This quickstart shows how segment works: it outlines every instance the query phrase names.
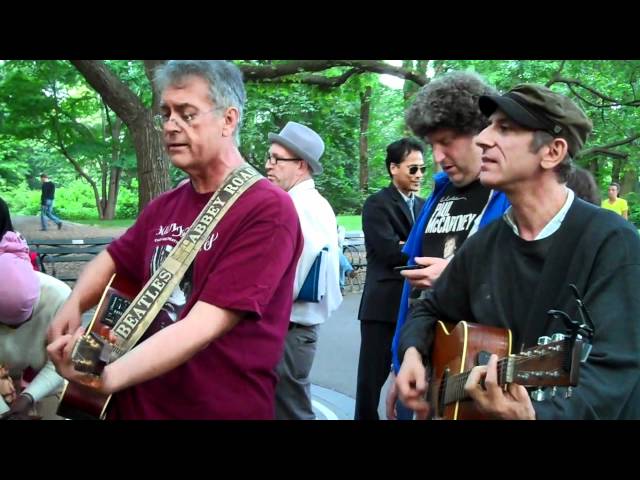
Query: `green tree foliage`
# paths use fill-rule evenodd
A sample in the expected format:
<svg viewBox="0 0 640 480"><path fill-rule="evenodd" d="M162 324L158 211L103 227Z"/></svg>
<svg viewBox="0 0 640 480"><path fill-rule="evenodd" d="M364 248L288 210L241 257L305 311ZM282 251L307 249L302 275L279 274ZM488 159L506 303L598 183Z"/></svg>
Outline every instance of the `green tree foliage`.
<svg viewBox="0 0 640 480"><path fill-rule="evenodd" d="M56 194L55 213L64 220L70 220L92 219L96 218L95 205L93 201L92 189L87 182L80 180L74 180L56 187ZM36 216L40 214L40 204L41 190L30 188L23 183L18 186L4 191L0 196L8 203L12 215L25 215ZM120 196L117 207L115 218L124 219L134 218L137 214L137 183L134 179L133 189L123 185L120 188Z"/></svg>
<svg viewBox="0 0 640 480"><path fill-rule="evenodd" d="M622 195L629 200L632 218L639 209L638 190L640 115L638 97L640 61L505 60L404 60L399 68L380 61L352 60L277 61L273 60L237 60L245 76L248 99L241 139L241 153L255 166L263 170L269 132L277 132L290 120L306 124L318 132L325 141L324 174L316 178L319 189L329 198L336 212L358 214L365 197L390 182L384 163L386 145L408 134L404 122L404 111L421 85L450 70L475 70L502 92L523 81L544 84L575 99L594 121L594 132L577 162L594 172L604 196L608 183L613 180L622 183ZM144 124L132 133L131 126L141 114L150 116L158 101L149 80L160 61L74 61L72 65L65 61L9 61L0 63L0 188L20 190L40 187L34 177L44 169L66 184L83 177L95 197L105 197L105 180L115 167L122 169L121 201L137 188L135 166L140 170L140 155L154 150L141 148L134 136L148 131ZM118 126L115 114L101 100L112 90L123 103L120 110L131 116ZM364 91L370 92L369 127L361 132L362 100ZM391 89L379 81L382 73L405 79L404 89ZM362 192L360 163L364 153L367 170L367 190ZM169 172L173 186L185 175L174 169ZM139 102L140 107L127 110L124 105L129 100ZM100 88L102 98L94 89L96 79L105 81ZM366 153L360 150L361 135L366 135ZM155 168L167 168L168 162L151 163ZM427 180L422 194L427 194L431 187ZM96 74L90 83L84 77L91 73ZM140 179L140 188L153 179ZM429 162L431 155L427 148L424 161Z"/></svg>
<svg viewBox="0 0 640 480"><path fill-rule="evenodd" d="M25 180L31 187L37 187L34 180L39 174L38 170L48 172L60 186L76 178L81 178L86 181L91 193L89 198L102 219L106 210L108 177L114 168L130 170L132 157L121 152L132 148L125 132L113 139L111 125L118 120L105 107L93 89L89 88L75 69L65 61L12 61L3 63L0 85L0 103L3 113L0 125L0 154L4 157L3 168L0 172L4 183L18 185L18 179Z"/></svg>
<svg viewBox="0 0 640 480"><path fill-rule="evenodd" d="M315 179L320 191L330 199L334 210L341 213L359 212L363 201L369 192L358 192L359 123L360 107L359 93L367 84L372 85L374 94L373 124L369 131L370 168L374 168L376 180L373 184L374 189L388 182L384 161L386 145L401 136L403 127L402 91L392 90L379 83L377 76L368 78L357 77L350 79L338 89L328 90L300 83L288 83L285 89L281 84L247 83L247 106L241 138L241 151L247 160L264 172L264 161L269 147L268 134L279 132L288 121L295 121L306 125L320 133L325 143L325 152L322 159L324 173ZM381 183L376 176L384 172Z"/></svg>
<svg viewBox="0 0 640 480"><path fill-rule="evenodd" d="M638 196L632 193L639 193L638 174L640 167L640 78L640 61L594 60L519 61L515 60L444 61L437 64L441 72L451 69L471 69L482 75L502 92L519 83L537 83L546 85L555 91L565 94L576 101L592 120L594 125L593 132L580 156L575 160L577 164L589 169L598 181L602 196L606 198L606 188L612 180L622 184L621 196L628 200L632 211L639 210ZM632 217L637 225L640 218Z"/></svg>
<svg viewBox="0 0 640 480"><path fill-rule="evenodd" d="M14 141L12 137L0 134L0 191L18 186L23 183L29 178L30 166L24 155L24 151L29 149L25 142Z"/></svg>

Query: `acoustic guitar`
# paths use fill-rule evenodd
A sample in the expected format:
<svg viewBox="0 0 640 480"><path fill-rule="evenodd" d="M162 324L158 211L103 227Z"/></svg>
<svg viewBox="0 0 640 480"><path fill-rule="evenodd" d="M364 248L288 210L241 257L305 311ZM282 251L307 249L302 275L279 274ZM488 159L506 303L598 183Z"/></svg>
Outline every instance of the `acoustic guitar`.
<svg viewBox="0 0 640 480"><path fill-rule="evenodd" d="M109 283L105 289L86 333L95 338L94 348L98 349L102 346L100 339L108 337L108 331L113 327L140 290L124 277L113 275ZM103 419L111 396L99 394L94 390L76 383L66 382L57 412L60 417L79 420L84 419L90 420Z"/></svg>
<svg viewBox="0 0 640 480"><path fill-rule="evenodd" d="M497 369L499 385L506 387L510 382L527 387L539 387L532 395L533 400L542 400L548 395L556 396L561 393L566 397L571 396L571 389L578 385L579 365L583 361L585 341L580 335L555 334L551 337L541 337L538 341L538 345L517 354L510 354L512 339L510 330L476 324L463 321L454 326L440 321L437 324L431 360L431 379L428 387L427 398L431 405L431 411L434 419L486 419L463 390L471 369L476 366L486 364L491 354L497 354L499 358ZM543 391L541 387L547 387L547 392ZM560 391L557 387L565 387Z"/></svg>

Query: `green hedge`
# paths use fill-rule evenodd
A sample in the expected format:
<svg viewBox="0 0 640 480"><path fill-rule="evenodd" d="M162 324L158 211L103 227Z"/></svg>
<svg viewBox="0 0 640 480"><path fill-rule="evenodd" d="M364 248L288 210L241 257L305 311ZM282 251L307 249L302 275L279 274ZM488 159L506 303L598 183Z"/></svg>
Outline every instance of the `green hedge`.
<svg viewBox="0 0 640 480"><path fill-rule="evenodd" d="M636 227L640 227L640 195L634 192L630 192L622 197L628 202L629 210L628 214L628 218Z"/></svg>
<svg viewBox="0 0 640 480"><path fill-rule="evenodd" d="M92 189L86 182L77 180L68 184L56 186L54 208L54 213L62 219L96 219L98 214ZM24 183L18 187L4 192L0 195L8 204L12 215L39 215L41 194L40 190L29 189ZM133 218L137 216L137 209L138 203L137 192L121 185L116 208L116 218Z"/></svg>

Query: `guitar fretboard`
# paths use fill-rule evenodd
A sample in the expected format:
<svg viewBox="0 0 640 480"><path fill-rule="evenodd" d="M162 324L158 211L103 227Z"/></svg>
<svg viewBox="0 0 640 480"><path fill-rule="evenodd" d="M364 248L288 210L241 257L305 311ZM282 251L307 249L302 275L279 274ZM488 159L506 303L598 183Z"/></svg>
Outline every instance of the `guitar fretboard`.
<svg viewBox="0 0 640 480"><path fill-rule="evenodd" d="M500 387L512 383L527 385L554 384L548 379L556 379L565 378L568 365L564 365L565 354L570 347L567 339L534 347L525 350L519 354L500 359L497 363L497 382ZM457 374L445 376L439 389L439 403L446 405L469 398L464 389L471 371L470 370ZM543 359L547 359L556 357L556 363L545 368L536 368Z"/></svg>

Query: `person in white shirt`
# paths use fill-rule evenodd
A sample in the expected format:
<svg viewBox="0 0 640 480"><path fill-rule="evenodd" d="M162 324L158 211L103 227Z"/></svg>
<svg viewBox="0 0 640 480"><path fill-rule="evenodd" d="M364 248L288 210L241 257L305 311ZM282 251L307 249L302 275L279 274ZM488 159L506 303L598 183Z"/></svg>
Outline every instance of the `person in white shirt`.
<svg viewBox="0 0 640 480"><path fill-rule="evenodd" d="M318 134L309 128L296 122L288 122L279 134L268 134L271 144L266 162L267 178L290 194L298 214L304 240L304 247L297 266L293 297L294 302L283 356L276 369L279 379L276 389L276 419L316 419L311 404L309 375L315 354L319 327L343 301L339 284L339 253L336 217L329 203L317 190L312 176L322 173L322 167L319 160L324 151L324 143ZM311 298L300 293L305 281L318 280L318 298ZM320 263L318 278L312 268L324 249L323 259Z"/></svg>

